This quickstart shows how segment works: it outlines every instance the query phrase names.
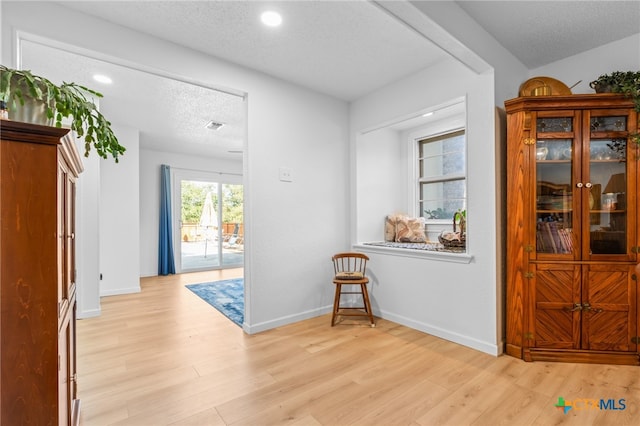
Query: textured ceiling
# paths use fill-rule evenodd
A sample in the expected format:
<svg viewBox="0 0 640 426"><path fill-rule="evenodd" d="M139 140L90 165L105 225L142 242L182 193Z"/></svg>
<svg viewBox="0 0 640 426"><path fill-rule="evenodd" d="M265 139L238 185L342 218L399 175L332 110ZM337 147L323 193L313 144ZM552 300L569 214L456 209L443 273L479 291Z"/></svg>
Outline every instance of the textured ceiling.
<svg viewBox="0 0 640 426"><path fill-rule="evenodd" d="M239 64L344 100L352 100L450 56L370 2L359 0L352 1L289 1L269 2L247 1L132 1L120 2L88 1L57 2L66 7ZM106 96L100 103L111 120L140 129L140 145L144 148L195 155L239 159L243 144L244 108L242 99L195 86L85 57L69 58L72 54L33 43L25 45L23 63L24 68L41 69L54 80L76 81L102 92ZM268 7L283 14L284 24L278 28L267 28L260 23L260 14ZM97 86L90 76L97 71L111 76L115 83L109 86ZM225 123L224 127L214 132L203 127L209 119Z"/></svg>
<svg viewBox="0 0 640 426"><path fill-rule="evenodd" d="M460 7L465 11L530 70L556 61L635 34L640 33L640 1L595 1L457 1Z"/></svg>
<svg viewBox="0 0 640 426"><path fill-rule="evenodd" d="M101 110L111 122L124 124L140 130L140 143L143 148L240 160L244 137L245 119L245 110L243 98L191 84L142 72L24 40L21 45L22 57L22 67L43 75L55 82L70 81L89 87L103 94L104 98L99 99ZM91 79L94 74L108 75L114 82L109 85L102 85ZM225 125L219 129L211 130L204 127L211 120Z"/></svg>
<svg viewBox="0 0 640 426"><path fill-rule="evenodd" d="M115 8L111 2L62 2L65 6L226 60L258 70L344 100L354 100L392 81L405 77L446 58L447 54L370 2L362 0L338 1L175 1L135 1L119 2ZM268 28L260 23L260 14L266 10L276 10L283 16L283 25L277 28Z"/></svg>
<svg viewBox="0 0 640 426"><path fill-rule="evenodd" d="M245 66L347 101L352 100L446 58L446 54L373 3L362 0L340 1L152 1L80 1L58 2L69 8ZM105 93L103 106L117 109L110 115L113 121L141 129L141 147L196 155L241 158L228 152L242 149L244 110L241 99L207 89L82 57L71 59L63 52L34 44L23 62L23 67L37 69L62 80L82 82ZM639 32L640 1L460 1L456 3L527 66L532 69ZM259 21L259 14L268 7L282 12L284 23L280 28L265 28ZM101 87L89 80L89 73L99 69L113 77L114 85ZM202 129L208 119L229 123L218 132Z"/></svg>

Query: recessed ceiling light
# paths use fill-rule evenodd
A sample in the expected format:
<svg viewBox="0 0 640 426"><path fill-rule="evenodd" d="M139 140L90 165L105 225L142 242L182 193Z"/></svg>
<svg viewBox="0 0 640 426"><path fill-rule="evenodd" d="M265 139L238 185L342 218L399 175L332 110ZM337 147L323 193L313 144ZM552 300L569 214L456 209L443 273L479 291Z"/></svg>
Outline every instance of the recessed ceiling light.
<svg viewBox="0 0 640 426"><path fill-rule="evenodd" d="M278 13L274 11L267 11L261 14L261 21L266 25L272 27L276 27L282 24L282 16Z"/></svg>
<svg viewBox="0 0 640 426"><path fill-rule="evenodd" d="M99 74L95 74L93 77L94 80L100 83L106 84L110 84L112 83L112 79L105 75Z"/></svg>

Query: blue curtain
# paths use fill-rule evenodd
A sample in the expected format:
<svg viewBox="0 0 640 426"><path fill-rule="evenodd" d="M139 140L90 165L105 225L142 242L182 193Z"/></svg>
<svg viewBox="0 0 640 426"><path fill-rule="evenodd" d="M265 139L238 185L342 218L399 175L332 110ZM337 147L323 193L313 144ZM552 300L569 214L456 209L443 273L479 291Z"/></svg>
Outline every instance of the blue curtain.
<svg viewBox="0 0 640 426"><path fill-rule="evenodd" d="M167 165L161 165L161 191L160 210L159 241L158 274L161 275L175 274L175 265L173 248L172 233L171 199L170 176L170 167Z"/></svg>

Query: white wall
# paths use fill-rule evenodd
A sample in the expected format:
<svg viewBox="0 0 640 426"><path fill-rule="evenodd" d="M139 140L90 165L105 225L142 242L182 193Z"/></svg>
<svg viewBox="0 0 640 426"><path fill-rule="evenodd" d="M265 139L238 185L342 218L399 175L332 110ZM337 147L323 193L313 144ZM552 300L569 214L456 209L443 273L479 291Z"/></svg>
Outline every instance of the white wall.
<svg viewBox="0 0 640 426"><path fill-rule="evenodd" d="M358 183L356 197L357 220L356 227L356 241L383 241L382 233L386 215L398 213L408 214L406 199L407 188L404 161L402 145L399 141L400 131L388 128L384 128L366 134L358 138L356 150L357 154L356 171Z"/></svg>
<svg viewBox="0 0 640 426"><path fill-rule="evenodd" d="M466 47L474 52L488 63L494 71L494 100L497 107L504 108L504 100L513 98L518 96L519 85L528 78L527 69L518 59L509 52L453 1L410 1L416 8L429 17Z"/></svg>
<svg viewBox="0 0 640 426"><path fill-rule="evenodd" d="M570 87L578 81L582 81L572 89L572 93L579 94L596 93L589 85L590 82L597 79L600 75L610 73L614 71L640 71L640 33L573 56L529 71L529 77L540 76L548 76L558 79Z"/></svg>
<svg viewBox="0 0 640 426"><path fill-rule="evenodd" d="M237 161L198 157L186 155L145 149L140 150L140 166L139 170L140 180L140 233L141 237L140 252L140 272L142 277L158 275L159 208L160 204L160 165L165 164L171 166L173 170L179 168L217 173L223 173L242 174L242 161Z"/></svg>
<svg viewBox="0 0 640 426"><path fill-rule="evenodd" d="M349 236L348 149L348 105L344 102L224 61L102 21L48 2L2 2L2 62L12 64L14 30L22 30L98 53L103 58L113 58L215 86L229 87L248 93L248 134L244 166L245 208L245 233L246 331L255 332L314 316L330 310L332 296L330 255L348 247ZM293 168L294 182L287 183L278 181L278 166ZM127 222L140 220L137 213L126 210L130 216L120 220ZM145 273L150 270L145 259Z"/></svg>
<svg viewBox="0 0 640 426"><path fill-rule="evenodd" d="M457 263L418 257L398 255L398 251L386 251L358 245L357 250L368 252L372 260L368 268L373 278L371 295L373 308L377 314L394 321L495 355L502 351L499 316L496 301L502 281L498 275L499 253L497 249L497 221L488 220L497 216L497 200L501 195L496 193L496 157L494 120L493 73L477 75L456 61L450 60L439 64L375 92L353 103L351 107L352 142L356 156L352 165L357 170L354 191L357 196L356 230L363 234L352 233L352 242L357 243L371 235L371 223L379 223L377 240L382 240L383 216L394 211L382 212L380 208L371 208L376 198L384 197L388 186L382 185L380 191L371 191L371 180L379 184L389 180L408 188L407 173L399 174L408 167L407 149L394 167L378 168L380 156L399 159L395 148L377 142L366 148L358 138L359 131L462 97L467 97L468 203L468 251L474 257L470 263ZM404 187L402 201L395 196L397 210L407 210L407 191Z"/></svg>
<svg viewBox="0 0 640 426"><path fill-rule="evenodd" d="M113 129L120 143L126 147L126 152L117 163L112 159L100 159L100 217L99 221L100 235L100 271L102 278L100 285L100 296L104 296L140 292L140 270L139 171L139 138L137 130L118 124L113 124ZM108 108L103 108L103 114L108 117Z"/></svg>
<svg viewBox="0 0 640 426"><path fill-rule="evenodd" d="M76 138L76 145L82 159L84 170L77 181L76 214L76 250L77 314L78 318L85 318L97 316L101 314L100 297L100 284L99 280L100 268L99 237L100 185L100 166L101 160L94 151L89 157L84 157L84 143L82 139Z"/></svg>
<svg viewBox="0 0 640 426"><path fill-rule="evenodd" d="M246 207L248 254L252 263L250 273L254 284L251 288L251 330L260 330L310 317L330 311L333 288L331 282L332 270L330 256L347 248L349 239L348 208L348 109L346 103L293 88L274 80L249 92L249 136L245 196L250 202ZM279 166L291 167L293 174L293 182L280 182L278 176Z"/></svg>

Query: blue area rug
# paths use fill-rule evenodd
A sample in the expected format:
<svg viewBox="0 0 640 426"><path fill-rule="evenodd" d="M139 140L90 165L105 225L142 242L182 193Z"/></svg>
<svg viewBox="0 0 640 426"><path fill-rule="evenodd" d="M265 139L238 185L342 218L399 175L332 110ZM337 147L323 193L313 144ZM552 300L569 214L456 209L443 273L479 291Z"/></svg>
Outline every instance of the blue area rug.
<svg viewBox="0 0 640 426"><path fill-rule="evenodd" d="M244 319L244 281L242 277L237 279L231 279L199 284L193 284L185 286L197 295L222 313L236 324L242 327Z"/></svg>

